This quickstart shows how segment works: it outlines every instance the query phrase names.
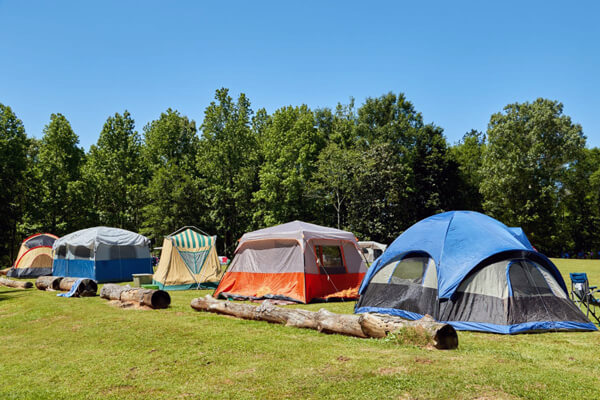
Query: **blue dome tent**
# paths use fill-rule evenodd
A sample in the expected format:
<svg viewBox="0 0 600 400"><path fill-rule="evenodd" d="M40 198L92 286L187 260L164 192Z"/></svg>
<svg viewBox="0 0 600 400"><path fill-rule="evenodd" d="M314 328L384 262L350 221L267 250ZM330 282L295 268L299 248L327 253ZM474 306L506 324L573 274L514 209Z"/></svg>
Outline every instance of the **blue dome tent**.
<svg viewBox="0 0 600 400"><path fill-rule="evenodd" d="M143 273L153 274L149 245L150 241L147 237L123 229L100 226L77 231L62 237L54 242L53 249L53 260L52 275L57 276L62 276L88 278L101 282L111 282L132 281L132 274Z"/></svg>
<svg viewBox="0 0 600 400"><path fill-rule="evenodd" d="M570 299L563 279L556 267L548 258L534 249L521 228L510 228L490 217L476 212L464 211L453 211L432 216L413 225L396 239L368 270L359 290L360 298L355 308L355 313L372 312L385 313L411 319L419 319L426 313L461 330L473 330L508 334L524 332L556 330L596 330L596 328Z"/></svg>

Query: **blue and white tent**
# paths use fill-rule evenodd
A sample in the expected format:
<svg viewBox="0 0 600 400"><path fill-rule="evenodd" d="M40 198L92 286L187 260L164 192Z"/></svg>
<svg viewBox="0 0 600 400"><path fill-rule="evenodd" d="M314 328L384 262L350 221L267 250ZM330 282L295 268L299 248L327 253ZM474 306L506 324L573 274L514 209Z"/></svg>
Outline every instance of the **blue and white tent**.
<svg viewBox="0 0 600 400"><path fill-rule="evenodd" d="M545 256L534 249L521 228L510 228L487 215L468 211L453 211L432 216L417 223L401 234L373 264L362 282L359 292L361 296L356 306L355 313L372 312L386 313L417 320L427 313L439 321L447 322L459 330L474 330L508 334L535 331L562 330L596 330L595 326L568 297L566 285L556 266Z"/></svg>
<svg viewBox="0 0 600 400"><path fill-rule="evenodd" d="M101 226L77 231L62 237L54 242L53 249L53 260L52 275L57 276L62 276L88 278L101 282L116 282L132 280L132 274L143 273L153 274L153 270L150 256L149 239L136 233L121 229Z"/></svg>

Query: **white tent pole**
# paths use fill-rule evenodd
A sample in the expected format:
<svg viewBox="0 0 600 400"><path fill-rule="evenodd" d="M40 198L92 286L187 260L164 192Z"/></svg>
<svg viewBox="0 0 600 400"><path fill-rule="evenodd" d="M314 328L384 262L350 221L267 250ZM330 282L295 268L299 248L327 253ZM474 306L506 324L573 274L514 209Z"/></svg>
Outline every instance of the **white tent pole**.
<svg viewBox="0 0 600 400"><path fill-rule="evenodd" d="M180 228L168 235L169 237L172 236L176 235L176 234L181 232L185 230L186 229L191 229L196 231L206 236L211 236L195 226L185 226Z"/></svg>

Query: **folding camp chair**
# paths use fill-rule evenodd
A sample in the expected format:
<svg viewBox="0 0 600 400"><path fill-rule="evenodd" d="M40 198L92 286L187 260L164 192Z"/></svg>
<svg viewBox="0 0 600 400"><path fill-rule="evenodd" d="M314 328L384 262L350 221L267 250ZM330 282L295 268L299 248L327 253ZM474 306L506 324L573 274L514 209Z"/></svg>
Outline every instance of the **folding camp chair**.
<svg viewBox="0 0 600 400"><path fill-rule="evenodd" d="M578 305L583 305L586 310L586 316L592 315L600 325L600 317L594 307L596 306L600 306L600 300L595 297L595 293L600 293L600 289L597 289L597 286L589 286L588 278L586 273L570 273L571 285L571 299Z"/></svg>

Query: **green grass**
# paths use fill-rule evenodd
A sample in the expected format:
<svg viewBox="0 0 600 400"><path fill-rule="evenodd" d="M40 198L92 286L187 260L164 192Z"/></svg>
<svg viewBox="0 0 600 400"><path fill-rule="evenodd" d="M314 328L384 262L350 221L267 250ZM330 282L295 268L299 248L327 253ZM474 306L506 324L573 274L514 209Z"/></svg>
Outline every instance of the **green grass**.
<svg viewBox="0 0 600 400"><path fill-rule="evenodd" d="M189 306L191 299L210 291L171 292L173 305L167 310L144 311L118 309L99 298L68 299L56 297L56 293L0 287L0 294L0 399L96 399L315 398L362 399L366 398L529 399L598 398L600 367L597 356L600 343L600 333L554 333L507 336L459 331L459 350L439 351L405 344L397 340L362 339L340 336L193 311ZM568 272L587 271L592 283L600 283L600 261L576 260L555 260L568 282ZM323 307L335 312L352 312L353 302L300 306L313 311Z"/></svg>

